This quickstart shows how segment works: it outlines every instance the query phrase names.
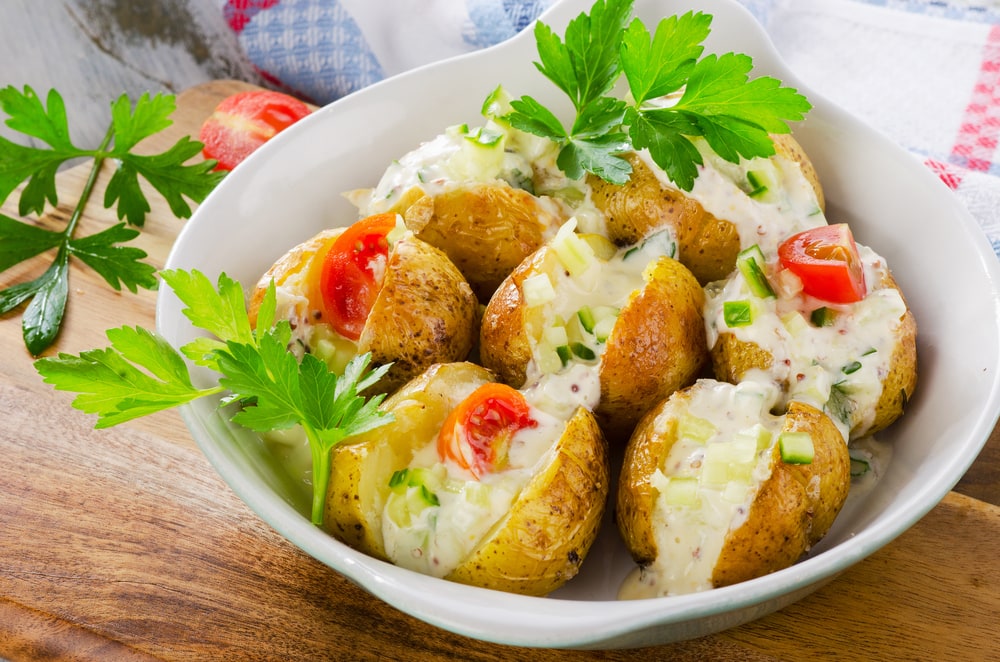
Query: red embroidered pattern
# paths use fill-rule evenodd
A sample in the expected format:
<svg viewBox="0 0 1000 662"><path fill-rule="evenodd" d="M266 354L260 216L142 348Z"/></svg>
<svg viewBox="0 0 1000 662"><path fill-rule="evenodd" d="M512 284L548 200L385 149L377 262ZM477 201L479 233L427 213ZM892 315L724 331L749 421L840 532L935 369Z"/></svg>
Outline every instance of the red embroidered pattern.
<svg viewBox="0 0 1000 662"><path fill-rule="evenodd" d="M924 160L924 165L930 169L951 189L956 190L961 183L962 177L959 171L948 164L929 158Z"/></svg>
<svg viewBox="0 0 1000 662"><path fill-rule="evenodd" d="M965 111L965 116L951 154L951 161L970 170L985 172L989 171L1000 137L1000 25L992 27L985 46L978 80L973 90L973 94Z"/></svg>
<svg viewBox="0 0 1000 662"><path fill-rule="evenodd" d="M228 0L223 10L223 14L229 26L237 33L241 32L247 23L259 12L277 5L280 0Z"/></svg>

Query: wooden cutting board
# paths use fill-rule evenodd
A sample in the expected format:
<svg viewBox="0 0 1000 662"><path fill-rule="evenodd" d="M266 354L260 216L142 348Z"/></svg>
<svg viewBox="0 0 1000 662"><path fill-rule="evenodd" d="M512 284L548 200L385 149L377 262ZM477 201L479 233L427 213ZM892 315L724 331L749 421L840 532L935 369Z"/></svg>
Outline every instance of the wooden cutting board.
<svg viewBox="0 0 1000 662"><path fill-rule="evenodd" d="M877 659L884 660L1000 659L995 630L1000 620L1000 569L995 548L1000 535L1000 507L953 493L907 533L814 594L776 614L714 636L640 651L581 652L529 650L473 641L424 624L380 602L290 544L265 525L221 481L193 443L178 415L170 411L101 432L92 429L94 420L70 408L71 397L43 385L22 345L19 313L0 318L0 452L4 468L0 490L0 656L15 660L60 659L397 659L532 660L536 659L679 660ZM115 293L88 271L74 269L65 328L53 351L77 352L107 345L103 330L124 324L154 328L155 292ZM194 132L220 99L248 85L219 80L180 94L174 127L148 141L149 152L164 150L184 133ZM151 192L152 211L137 243L160 268L183 223ZM62 222L88 174L79 167L59 174L59 192L63 205L45 223ZM117 220L98 206L89 208L78 235L97 231ZM0 275L0 288L39 274L45 265L39 260ZM12 198L2 212L16 216L16 201Z"/></svg>

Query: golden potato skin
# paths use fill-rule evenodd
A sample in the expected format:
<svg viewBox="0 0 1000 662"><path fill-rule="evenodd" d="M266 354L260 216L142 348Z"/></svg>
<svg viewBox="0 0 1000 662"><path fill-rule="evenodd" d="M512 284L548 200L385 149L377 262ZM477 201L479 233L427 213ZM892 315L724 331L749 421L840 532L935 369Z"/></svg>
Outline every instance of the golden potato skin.
<svg viewBox="0 0 1000 662"><path fill-rule="evenodd" d="M741 380L748 370L755 368L766 370L770 369L773 363L773 358L772 354L755 343L740 340L731 332L721 332L710 352L714 374L717 380L733 383L737 383Z"/></svg>
<svg viewBox="0 0 1000 662"><path fill-rule="evenodd" d="M815 456L810 465L787 465L781 460L779 446L775 443L772 450L772 474L761 484L744 524L728 533L712 574L712 584L717 587L751 579L790 566L826 533L845 502L850 484L850 461L846 444L833 422L823 413L808 405L792 402L786 415L783 431L808 431L814 440ZM677 438L676 413L691 396L690 391L681 391L644 416L626 449L616 499L615 520L632 557L640 566L652 563L658 556L653 517L658 494L651 481L654 471L662 466Z"/></svg>
<svg viewBox="0 0 1000 662"><path fill-rule="evenodd" d="M680 391L645 414L638 424L624 451L623 462L618 484L614 514L615 522L632 557L638 565L648 565L657 558L657 547L653 527L653 513L658 493L651 480L656 469L662 466L677 438L677 418L671 415L673 401L691 397L684 391Z"/></svg>
<svg viewBox="0 0 1000 662"><path fill-rule="evenodd" d="M471 289L459 271L442 251L412 236L405 236L394 244L387 267L385 278L358 342L359 353L371 352L373 367L392 362L392 366L377 386L381 391L391 392L432 364L461 360L468 356L478 333L477 319L478 303Z"/></svg>
<svg viewBox="0 0 1000 662"><path fill-rule="evenodd" d="M424 195L413 202L402 212L407 226L421 239L444 251L467 279L480 301L487 302L503 280L528 256L542 245L546 237L556 230L562 219L544 208L534 196L503 181L465 184L433 196Z"/></svg>
<svg viewBox="0 0 1000 662"><path fill-rule="evenodd" d="M608 340L599 370L602 398L594 411L611 444L624 444L642 414L674 391L693 382L709 361L703 318L704 292L690 271L677 261L662 256L646 270L646 283L636 290L621 311ZM524 386L527 366L532 357L532 344L528 336L528 327L543 328L545 322L530 316L543 314L525 307L520 287L523 280L539 272L552 273L557 259L547 247L543 247L517 268L498 290L484 312L480 336L480 357L483 364L497 374L500 380L516 388Z"/></svg>
<svg viewBox="0 0 1000 662"><path fill-rule="evenodd" d="M703 317L704 292L691 272L678 261L662 256L647 270L648 280L645 286L636 292L621 312L607 343L600 367L601 397L596 413L609 438L624 444L642 415L675 391L692 383L709 361Z"/></svg>
<svg viewBox="0 0 1000 662"><path fill-rule="evenodd" d="M634 244L655 230L667 227L673 228L678 246L678 259L689 268L702 285L726 278L732 270L741 247L741 242L736 226L726 219L719 219L703 208L701 204L677 188L664 185L653 170L635 152L625 156L632 167L631 179L620 187L593 175L587 176L593 202L607 216L607 230L610 240L620 245ZM824 195L815 169L799 143L789 134L771 134L776 154L798 163L804 176L815 192L821 209L825 207Z"/></svg>
<svg viewBox="0 0 1000 662"><path fill-rule="evenodd" d="M482 318L479 349L481 363L494 372L501 381L515 388L520 388L525 384L527 367L532 358L532 346L528 336L527 328L533 319L538 319L536 326L541 326L540 314L527 307L524 302L521 286L525 279L537 273L552 273L556 268L554 253L543 247L534 253L517 267L502 283L486 306Z"/></svg>
<svg viewBox="0 0 1000 662"><path fill-rule="evenodd" d="M531 479L508 514L494 528L466 560L445 578L453 581L502 591L538 596L548 594L576 575L598 532L610 485L610 474L607 445L593 415L584 408L578 408L561 435L549 464Z"/></svg>
<svg viewBox="0 0 1000 662"><path fill-rule="evenodd" d="M917 325L912 312L907 308L897 331L897 340L890 362L890 371L883 383L883 389L877 404L873 423L868 429L864 430L863 434L872 434L886 428L902 415L908 401L914 393L917 383L917 352L916 347ZM852 428L852 436L856 431Z"/></svg>
<svg viewBox="0 0 1000 662"><path fill-rule="evenodd" d="M251 325L255 327L258 311L269 285L272 280L278 285L282 284L291 276L304 269L308 269L318 254L325 251L334 240L343 232L345 228L333 228L322 231L309 239L297 245L283 255L261 276L250 295L248 305L248 315Z"/></svg>
<svg viewBox="0 0 1000 662"><path fill-rule="evenodd" d="M625 156L633 168L631 178L625 185L617 186L595 176L588 177L593 203L605 214L608 237L618 245L635 244L653 231L667 227L673 228L678 247L678 260L690 270L701 284L725 278L732 270L741 247L736 226L727 220L716 218L698 203L678 189L663 185L656 175L637 154L632 153Z"/></svg>
<svg viewBox="0 0 1000 662"><path fill-rule="evenodd" d="M794 563L826 534L846 500L850 485L850 461L847 444L834 424L827 415L807 404L792 402L789 406L782 431L807 431L813 439L815 455L811 464L786 464L781 459L778 444L774 444L771 476L761 487L743 525L728 534L713 572L712 581L716 587L734 584L777 571Z"/></svg>
<svg viewBox="0 0 1000 662"><path fill-rule="evenodd" d="M357 344L359 354L371 351L373 367L389 363L394 364L376 387L377 392L391 392L432 364L464 360L469 354L478 337L478 301L463 276L443 252L411 235L405 235L393 244L382 285ZM249 299L249 317L255 325L258 309L271 279L280 285L295 273L313 268L345 228L325 230L288 251L259 280ZM307 298L322 296L317 292L308 292Z"/></svg>
<svg viewBox="0 0 1000 662"><path fill-rule="evenodd" d="M889 371L883 382L882 392L875 406L874 420L870 426L865 427L862 420L851 428L850 435L852 439L865 435L873 434L886 428L902 415L907 401L912 395L917 385L916 321L908 306L895 332L896 339L889 365ZM736 383L750 370L756 368L768 370L774 361L770 352L753 343L740 340L732 333L722 332L710 352L714 375L721 381ZM892 287L903 294L890 272L886 270L881 281L876 285L877 289Z"/></svg>
<svg viewBox="0 0 1000 662"><path fill-rule="evenodd" d="M461 362L433 365L391 395L381 404L380 409L393 414L395 420L370 432L344 441L332 450L331 473L325 506L324 528L340 541L366 554L386 560L381 531L382 511L389 493L388 480L392 473L407 466L411 460L413 451L436 436L451 410L472 390L495 379L488 370L472 363Z"/></svg>
<svg viewBox="0 0 1000 662"><path fill-rule="evenodd" d="M777 154L798 163L804 176L814 190L820 209L825 211L825 197L817 171L803 148L790 132L783 134L770 134Z"/></svg>

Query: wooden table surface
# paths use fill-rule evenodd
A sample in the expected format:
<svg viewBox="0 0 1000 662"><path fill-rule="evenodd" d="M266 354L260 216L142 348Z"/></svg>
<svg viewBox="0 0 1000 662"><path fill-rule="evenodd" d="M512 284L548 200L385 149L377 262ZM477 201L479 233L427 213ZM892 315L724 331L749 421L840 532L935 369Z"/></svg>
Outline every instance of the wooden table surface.
<svg viewBox="0 0 1000 662"><path fill-rule="evenodd" d="M621 660L678 659L786 660L803 658L909 660L1000 659L995 631L1000 619L1000 571L994 542L1000 537L1000 431L994 430L981 455L951 494L906 534L810 596L777 613L717 635L645 650L588 652L522 649L480 642L434 628L389 607L293 547L262 522L224 485L195 446L176 412L168 412L105 431L92 430L93 420L69 408L70 396L43 385L20 342L20 313L0 317L0 452L6 469L0 482L0 658L12 660L75 659L312 659ZM160 137L165 143L195 125L218 98L241 85L207 82L227 75L253 79L213 27L179 31L191 22L210 20L209 0L147 0L141 4L103 0L3 0L0 8L0 84L30 85L42 93L54 86L65 96L78 142L97 144L104 131L108 102L122 92L185 91L172 133ZM155 293L115 294L87 271L75 270L65 331L54 350L74 352L106 345L103 329L128 323L153 328ZM182 224L156 205L138 243L159 267ZM0 288L25 279L38 269L38 263L0 273ZM78 192L85 175L75 168L60 174L60 192ZM105 211L91 211L79 232L87 233L113 222ZM13 197L2 211L16 216Z"/></svg>

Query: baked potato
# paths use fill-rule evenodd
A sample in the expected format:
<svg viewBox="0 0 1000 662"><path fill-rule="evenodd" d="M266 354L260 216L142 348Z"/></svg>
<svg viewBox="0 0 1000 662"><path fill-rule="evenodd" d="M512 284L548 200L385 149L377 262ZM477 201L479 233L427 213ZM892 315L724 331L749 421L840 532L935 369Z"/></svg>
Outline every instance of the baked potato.
<svg viewBox="0 0 1000 662"><path fill-rule="evenodd" d="M391 392L433 363L464 360L472 349L478 333L478 303L467 282L443 252L401 230L394 214L383 214L359 221L350 227L325 230L287 252L261 277L249 299L250 322L256 324L257 312L270 281L275 283L277 298L276 319L288 319L293 329L292 351L311 352L325 359L334 371L340 372L349 360L358 354L371 352L373 366L393 364L376 388L381 392Z"/></svg>
<svg viewBox="0 0 1000 662"><path fill-rule="evenodd" d="M640 415L674 391L691 383L707 363L708 355L702 314L703 290L687 269L669 256L673 245L657 236L636 247L618 250L601 238L571 233L566 225L549 244L538 250L506 279L484 310L480 339L480 359L506 383L515 387L556 391L552 397L573 400L592 408L610 441L625 443ZM599 247L593 251L587 241Z"/></svg>
<svg viewBox="0 0 1000 662"><path fill-rule="evenodd" d="M727 277L734 267L737 254L744 248L763 241L761 232L784 226L783 235L798 228L802 218L809 219L824 208L824 196L815 170L802 148L790 134L773 135L776 157L731 164L714 155L702 141L696 141L706 165L691 192L684 192L670 182L666 174L645 155L634 152L625 156L632 168L631 178L623 185L615 185L595 176L588 176L592 201L606 216L607 236L618 245L632 245L655 231L670 228L676 237L678 248L677 259L688 268L702 285ZM766 214L748 204L752 200L767 202L769 196L781 204L771 205Z"/></svg>
<svg viewBox="0 0 1000 662"><path fill-rule="evenodd" d="M395 416L393 422L334 448L324 524L336 538L366 553L417 571L474 586L530 595L547 595L575 575L595 538L608 496L610 478L606 443L591 413L581 406L566 421L543 413L512 388L495 382L489 371L470 363L435 364L384 401L381 407Z"/></svg>
<svg viewBox="0 0 1000 662"><path fill-rule="evenodd" d="M558 206L498 179L492 182L455 185L435 195L422 194L401 211L407 226L419 238L444 251L464 275L481 302L486 303L502 281L528 256L550 238L565 219L560 215Z"/></svg>
<svg viewBox="0 0 1000 662"><path fill-rule="evenodd" d="M857 256L864 267L865 296L851 303L832 303L812 296L801 290L801 281L787 272L780 260L769 260L764 270L769 280L777 284L775 296L762 298L753 294L745 276L737 270L730 279L707 288L706 320L710 340L713 371L717 379L735 383L753 376L774 382L783 390L785 400L802 399L828 412L850 440L880 431L900 417L917 384L916 321L883 258L859 244ZM724 307L746 302L752 309L752 319L731 326Z"/></svg>
<svg viewBox="0 0 1000 662"><path fill-rule="evenodd" d="M765 384L749 382L734 385L705 379L673 395L643 417L627 447L616 499L615 519L628 550L640 567L622 587L621 598L632 598L682 594L743 582L790 566L826 534L846 500L850 484L850 460L846 442L828 416L808 404L791 402L785 414L771 415L777 394Z"/></svg>
<svg viewBox="0 0 1000 662"><path fill-rule="evenodd" d="M443 250L463 273L482 303L486 302L503 279L524 259L550 237L569 215L568 206L553 196L535 194L551 185L547 169L539 165L543 154L555 151L555 143L516 131L489 118L483 127L453 126L392 162L374 188L349 192L348 197L363 214L394 212L403 215L407 226L421 239Z"/></svg>

